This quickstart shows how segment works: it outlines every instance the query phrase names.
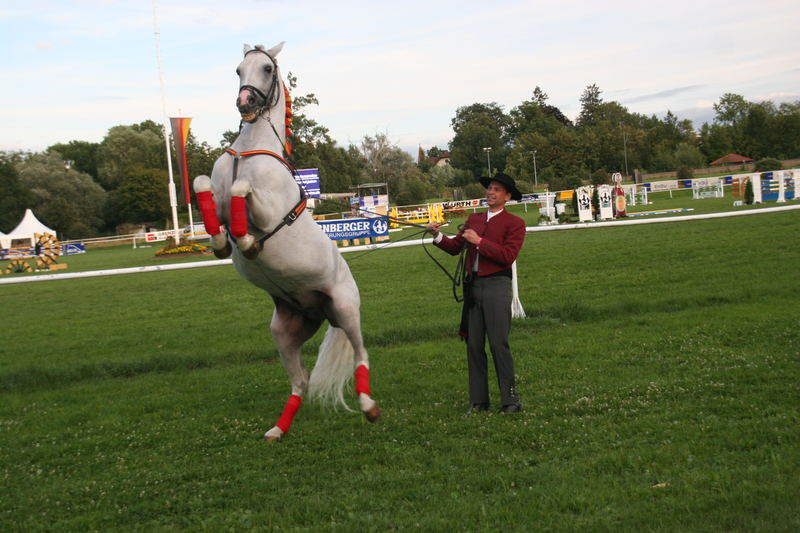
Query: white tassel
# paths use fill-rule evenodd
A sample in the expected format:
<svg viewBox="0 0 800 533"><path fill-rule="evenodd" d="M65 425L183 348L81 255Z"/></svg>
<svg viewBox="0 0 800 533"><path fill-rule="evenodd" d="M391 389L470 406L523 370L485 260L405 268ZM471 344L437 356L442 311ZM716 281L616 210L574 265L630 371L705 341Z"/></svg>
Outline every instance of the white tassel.
<svg viewBox="0 0 800 533"><path fill-rule="evenodd" d="M519 294L517 280L517 271L516 260L512 264L512 299L511 310L513 318L525 318L526 316L525 312L519 299Z"/></svg>

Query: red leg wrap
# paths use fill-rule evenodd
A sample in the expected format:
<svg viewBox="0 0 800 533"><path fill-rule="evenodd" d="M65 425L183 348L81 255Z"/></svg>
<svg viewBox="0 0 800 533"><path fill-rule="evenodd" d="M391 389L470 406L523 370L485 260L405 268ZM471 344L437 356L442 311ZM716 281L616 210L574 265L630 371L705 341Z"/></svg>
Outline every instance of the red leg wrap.
<svg viewBox="0 0 800 533"><path fill-rule="evenodd" d="M292 394L289 399L288 399L283 412L276 424L277 427L281 429L284 433L288 432L294 417L302 402L302 398L298 395Z"/></svg>
<svg viewBox="0 0 800 533"><path fill-rule="evenodd" d="M215 235L220 233L220 223L216 214L216 205L211 191L204 191L202 192L196 193L198 204L206 231L210 235Z"/></svg>
<svg viewBox="0 0 800 533"><path fill-rule="evenodd" d="M247 232L247 215L245 202L245 198L243 197L232 196L230 202L231 211L230 224L231 234L236 238L244 236Z"/></svg>
<svg viewBox="0 0 800 533"><path fill-rule="evenodd" d="M371 397L371 393L369 383L369 371L367 367L362 364L356 369L355 374L355 391L357 395L363 393Z"/></svg>

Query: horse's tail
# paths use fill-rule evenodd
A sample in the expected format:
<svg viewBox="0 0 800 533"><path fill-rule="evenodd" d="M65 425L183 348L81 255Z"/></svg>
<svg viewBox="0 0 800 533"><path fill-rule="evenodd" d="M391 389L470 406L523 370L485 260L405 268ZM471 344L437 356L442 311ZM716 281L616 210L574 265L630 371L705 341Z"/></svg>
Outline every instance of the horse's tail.
<svg viewBox="0 0 800 533"><path fill-rule="evenodd" d="M342 405L345 409L350 410L344 399L344 388L353 375L354 367L354 350L344 330L333 326L329 326L319 350L318 358L310 376L308 389L309 397L318 401L324 405Z"/></svg>

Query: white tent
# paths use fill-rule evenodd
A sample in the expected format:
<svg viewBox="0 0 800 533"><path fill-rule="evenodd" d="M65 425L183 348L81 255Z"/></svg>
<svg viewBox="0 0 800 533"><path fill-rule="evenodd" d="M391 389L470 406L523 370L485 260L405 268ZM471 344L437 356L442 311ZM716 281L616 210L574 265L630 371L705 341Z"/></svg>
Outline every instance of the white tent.
<svg viewBox="0 0 800 533"><path fill-rule="evenodd" d="M16 228L6 235L0 235L0 247L7 249L11 247L12 243L16 246L26 246L33 247L35 244L35 234L49 233L53 235L57 235L55 231L47 227L36 218L31 209L27 209L21 221Z"/></svg>

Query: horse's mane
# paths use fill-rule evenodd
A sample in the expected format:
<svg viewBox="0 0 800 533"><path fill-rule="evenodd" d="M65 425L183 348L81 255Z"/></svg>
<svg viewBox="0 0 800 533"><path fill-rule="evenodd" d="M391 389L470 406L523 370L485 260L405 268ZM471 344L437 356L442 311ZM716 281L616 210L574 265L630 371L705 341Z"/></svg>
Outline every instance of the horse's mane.
<svg viewBox="0 0 800 533"><path fill-rule="evenodd" d="M291 126L293 116L292 111L292 100L288 89L285 83L283 83L284 94L285 98L285 129L286 139L284 147L287 156L291 156L292 150L292 146L290 142L290 139L292 135Z"/></svg>
<svg viewBox="0 0 800 533"><path fill-rule="evenodd" d="M293 114L292 111L292 100L288 89L286 83L281 80L283 87L285 99L285 130L286 140L284 144L284 149L288 157L292 155L292 146L290 142L290 138L292 135L291 126ZM255 49L267 54L277 67L277 58L270 55L263 44L255 44Z"/></svg>

